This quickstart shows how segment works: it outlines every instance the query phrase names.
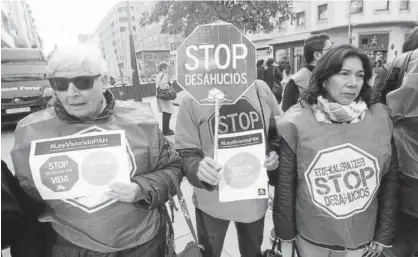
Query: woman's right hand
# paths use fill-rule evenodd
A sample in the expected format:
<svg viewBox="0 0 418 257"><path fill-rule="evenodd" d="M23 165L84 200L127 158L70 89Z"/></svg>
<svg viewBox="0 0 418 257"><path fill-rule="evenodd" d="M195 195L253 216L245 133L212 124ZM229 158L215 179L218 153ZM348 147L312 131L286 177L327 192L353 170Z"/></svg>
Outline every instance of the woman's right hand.
<svg viewBox="0 0 418 257"><path fill-rule="evenodd" d="M200 163L198 169L197 176L200 180L209 184L215 186L219 184L221 178L221 174L219 172L221 169L221 167L216 161L209 157L205 157Z"/></svg>

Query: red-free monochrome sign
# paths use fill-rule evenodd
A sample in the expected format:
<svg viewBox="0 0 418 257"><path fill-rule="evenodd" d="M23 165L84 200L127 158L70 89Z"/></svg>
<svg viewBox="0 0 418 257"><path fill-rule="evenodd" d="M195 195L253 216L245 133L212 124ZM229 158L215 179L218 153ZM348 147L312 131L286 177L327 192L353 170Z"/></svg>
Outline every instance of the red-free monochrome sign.
<svg viewBox="0 0 418 257"><path fill-rule="evenodd" d="M253 43L246 38L236 27L229 23L213 23L215 24L199 25L179 47L177 51L177 81L199 104L206 105L213 105L217 98L221 104L234 104L254 82L257 76L256 67L256 49Z"/></svg>

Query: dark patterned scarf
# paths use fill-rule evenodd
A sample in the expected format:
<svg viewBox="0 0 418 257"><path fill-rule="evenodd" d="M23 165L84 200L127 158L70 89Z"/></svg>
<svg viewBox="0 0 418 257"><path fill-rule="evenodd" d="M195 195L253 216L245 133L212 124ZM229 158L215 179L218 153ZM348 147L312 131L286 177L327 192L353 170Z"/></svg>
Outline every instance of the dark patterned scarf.
<svg viewBox="0 0 418 257"><path fill-rule="evenodd" d="M60 119L65 121L69 123L84 123L85 121L69 114L68 113L65 109L62 103L57 96L55 96L54 109ZM95 119L95 121L99 120L103 120L108 118L112 115L116 100L113 94L110 90L106 90L104 94L105 102L106 100L106 105L104 109Z"/></svg>

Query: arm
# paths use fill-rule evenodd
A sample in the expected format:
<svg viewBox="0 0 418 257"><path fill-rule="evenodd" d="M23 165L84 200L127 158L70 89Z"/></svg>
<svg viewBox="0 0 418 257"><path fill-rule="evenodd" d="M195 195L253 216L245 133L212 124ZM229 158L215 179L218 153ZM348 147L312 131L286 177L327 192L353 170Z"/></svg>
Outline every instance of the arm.
<svg viewBox="0 0 418 257"><path fill-rule="evenodd" d="M392 154L388 172L383 178L381 182L380 188L378 194L378 204L379 202L378 210L374 241L383 245L388 246L392 245L393 241L394 234L396 227L396 218L398 206L399 192L399 175L400 173L399 166L395 144L392 138Z"/></svg>
<svg viewBox="0 0 418 257"><path fill-rule="evenodd" d="M273 206L273 221L277 237L283 240L292 240L297 236L295 215L296 203L297 173L296 155L286 141L281 137L280 144L280 155L279 174L275 184L275 190Z"/></svg>
<svg viewBox="0 0 418 257"><path fill-rule="evenodd" d="M199 126L198 122L193 111L197 107L193 107L193 101L195 101L187 96L183 98L178 113L176 126L175 141L176 148L183 160L183 171L189 182L192 186L208 190L214 190L217 186L212 186L200 180L197 175L200 163L204 157L201 144Z"/></svg>
<svg viewBox="0 0 418 257"><path fill-rule="evenodd" d="M379 98L376 101L384 104L386 104L386 98L385 100L386 94L384 88L384 84L388 71L385 67L382 67L382 68L375 78L373 87L373 91L378 94Z"/></svg>
<svg viewBox="0 0 418 257"><path fill-rule="evenodd" d="M160 82L159 86L160 88L160 89L164 90L169 89L170 85L169 80L169 76L166 74L164 74L161 79Z"/></svg>
<svg viewBox="0 0 418 257"><path fill-rule="evenodd" d="M291 78L287 84L284 91L282 105L282 110L285 112L292 106L297 103L299 96L300 98L300 94L299 90L293 80Z"/></svg>
<svg viewBox="0 0 418 257"><path fill-rule="evenodd" d="M281 72L279 67L275 67L274 70L275 68L275 78L274 78L276 82L276 84L280 86L281 84L282 78L283 80L283 76L282 72Z"/></svg>
<svg viewBox="0 0 418 257"><path fill-rule="evenodd" d="M141 199L136 203L139 207L149 210L163 206L168 200L170 195L176 195L176 188L175 184L179 185L182 180L183 176L181 169L182 165L181 159L177 152L171 149L169 143L165 137L158 130L159 147L158 145L159 156L153 172L132 177L132 180L139 185L142 195Z"/></svg>

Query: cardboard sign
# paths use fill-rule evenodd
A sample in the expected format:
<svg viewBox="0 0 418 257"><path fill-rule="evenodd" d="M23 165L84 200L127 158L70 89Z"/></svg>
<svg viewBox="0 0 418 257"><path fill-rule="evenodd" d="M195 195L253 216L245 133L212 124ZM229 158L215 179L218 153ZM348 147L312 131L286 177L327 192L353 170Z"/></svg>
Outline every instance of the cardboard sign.
<svg viewBox="0 0 418 257"><path fill-rule="evenodd" d="M116 181L129 183L130 179L130 172L127 161L125 131L117 130L119 131L112 131L91 133L87 135L75 135L48 139L36 140L31 143L30 160L29 158L30 166L35 184L41 196L45 199L63 199L74 198L103 193L108 190L108 185Z"/></svg>
<svg viewBox="0 0 418 257"><path fill-rule="evenodd" d="M266 168L263 167L265 159L265 139L263 130L256 130L252 131L219 135L218 142L218 161L223 167L222 172L222 178L219 184L219 202L225 202L252 199L257 199L268 198L268 178Z"/></svg>

